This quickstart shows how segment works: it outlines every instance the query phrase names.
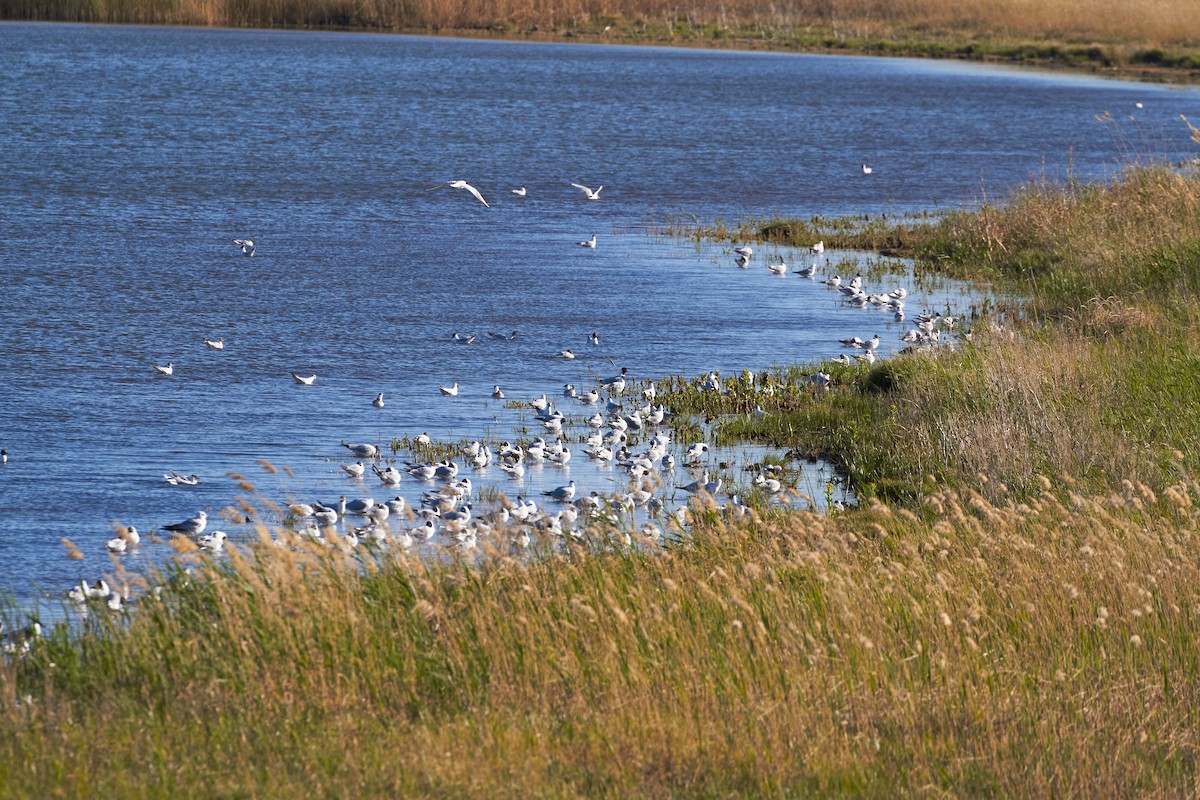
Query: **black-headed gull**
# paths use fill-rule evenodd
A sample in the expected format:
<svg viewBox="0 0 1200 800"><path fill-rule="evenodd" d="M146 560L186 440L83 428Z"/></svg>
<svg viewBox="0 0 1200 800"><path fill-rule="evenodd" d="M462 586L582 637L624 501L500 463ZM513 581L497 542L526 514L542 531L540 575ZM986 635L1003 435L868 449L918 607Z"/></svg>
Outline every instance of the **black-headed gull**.
<svg viewBox="0 0 1200 800"><path fill-rule="evenodd" d="M816 254L823 254L825 247L822 239L815 244L810 247L810 252Z"/></svg>
<svg viewBox="0 0 1200 800"><path fill-rule="evenodd" d="M255 252L255 242L251 239L234 239L233 243L241 248L244 255L251 258Z"/></svg>
<svg viewBox="0 0 1200 800"><path fill-rule="evenodd" d="M169 362L167 365L163 366L155 364L154 368L158 374L169 376L173 375L173 362Z"/></svg>
<svg viewBox="0 0 1200 800"><path fill-rule="evenodd" d="M345 446L356 456L362 458L370 458L375 457L378 453L378 448L372 444L349 444L342 442L343 446Z"/></svg>
<svg viewBox="0 0 1200 800"><path fill-rule="evenodd" d="M459 385L456 381L453 385L448 387L444 386L439 386L440 393L444 396L458 396Z"/></svg>
<svg viewBox="0 0 1200 800"><path fill-rule="evenodd" d="M205 550L215 552L221 550L227 537L226 532L217 530L211 534L199 537L198 543L201 548Z"/></svg>
<svg viewBox="0 0 1200 800"><path fill-rule="evenodd" d="M315 373L307 376L303 376L295 372L290 372L296 384L303 385L313 385L317 376Z"/></svg>
<svg viewBox="0 0 1200 800"><path fill-rule="evenodd" d="M434 187L431 187L430 191L446 186L457 189L464 189L469 192L486 207L490 207L479 191L473 186L462 180L452 180Z"/></svg>
<svg viewBox="0 0 1200 800"><path fill-rule="evenodd" d="M203 339L203 342L208 349L219 350L224 350L224 342L223 337L216 340Z"/></svg>
<svg viewBox="0 0 1200 800"><path fill-rule="evenodd" d="M873 173L873 168L864 163L861 167L862 174L869 175Z"/></svg>
<svg viewBox="0 0 1200 800"><path fill-rule="evenodd" d="M558 487L552 490L543 492L544 495L563 502L570 502L574 497L576 490L575 483L572 479L568 485Z"/></svg>
<svg viewBox="0 0 1200 800"><path fill-rule="evenodd" d="M384 399L384 395L380 391L372 402L372 405L377 408L383 408L385 404Z"/></svg>
<svg viewBox="0 0 1200 800"><path fill-rule="evenodd" d="M579 246L594 249L596 248L596 236L597 235L593 234L590 239L585 241L581 241L577 243Z"/></svg>
<svg viewBox="0 0 1200 800"><path fill-rule="evenodd" d="M743 256L748 259L753 255L753 249L749 246L738 246L740 247L734 248L733 252L739 255Z"/></svg>
<svg viewBox="0 0 1200 800"><path fill-rule="evenodd" d="M501 389L500 385L495 385L492 395L493 399L501 400L505 399L505 395Z"/></svg>
<svg viewBox="0 0 1200 800"><path fill-rule="evenodd" d="M527 190L525 186L510 190L515 195L522 197L526 196Z"/></svg>
<svg viewBox="0 0 1200 800"><path fill-rule="evenodd" d="M361 478L365 471L365 467L361 460L350 465L339 465L341 469L353 478Z"/></svg>
<svg viewBox="0 0 1200 800"><path fill-rule="evenodd" d="M601 190L604 188L603 185L594 190L593 190L586 186L572 182L572 186L579 189L584 192L588 200L598 200Z"/></svg>

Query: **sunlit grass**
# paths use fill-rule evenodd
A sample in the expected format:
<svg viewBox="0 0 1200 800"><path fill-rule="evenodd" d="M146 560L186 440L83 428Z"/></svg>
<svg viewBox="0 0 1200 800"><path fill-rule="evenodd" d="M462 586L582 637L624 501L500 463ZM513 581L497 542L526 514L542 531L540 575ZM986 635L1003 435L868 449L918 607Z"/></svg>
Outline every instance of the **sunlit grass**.
<svg viewBox="0 0 1200 800"><path fill-rule="evenodd" d="M368 559L312 544L286 550L266 543L169 583L160 601L144 600L130 624L100 618L93 630L73 639L61 630L0 670L0 773L10 797L68 793L177 795L398 792L420 795L740 796L915 792L931 785L956 794L1175 794L1188 792L1196 779L1197 622L1196 486L1186 479L1157 494L1136 482L1102 496L1046 491L1025 503L991 503L977 492L936 491L914 513L877 504L834 518L803 512L732 525L702 522L686 543L669 548L579 549L522 562L498 554L477 566L431 565L388 554Z"/></svg>

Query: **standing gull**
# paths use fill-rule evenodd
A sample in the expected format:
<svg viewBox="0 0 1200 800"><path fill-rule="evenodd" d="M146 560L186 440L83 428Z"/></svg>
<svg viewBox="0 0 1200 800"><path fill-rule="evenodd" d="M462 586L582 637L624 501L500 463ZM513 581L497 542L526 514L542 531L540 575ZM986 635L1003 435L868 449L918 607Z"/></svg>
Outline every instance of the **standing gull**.
<svg viewBox="0 0 1200 800"><path fill-rule="evenodd" d="M196 517L162 527L162 530L168 531L185 535L198 535L205 529L207 516L206 511L200 511Z"/></svg>

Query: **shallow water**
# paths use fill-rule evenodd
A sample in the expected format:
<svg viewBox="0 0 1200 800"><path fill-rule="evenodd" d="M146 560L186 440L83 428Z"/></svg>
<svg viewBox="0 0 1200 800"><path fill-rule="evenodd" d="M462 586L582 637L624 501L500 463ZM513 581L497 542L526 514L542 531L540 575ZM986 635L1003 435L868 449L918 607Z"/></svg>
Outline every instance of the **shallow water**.
<svg viewBox="0 0 1200 800"><path fill-rule="evenodd" d="M342 440L381 442L427 430L437 438L509 437L522 416L489 398L495 383L517 400L555 393L568 381L583 387L625 365L639 378L759 368L835 356L841 336L882 334L893 352L901 329L879 312L846 309L820 283L766 272L769 259L806 264L807 253L760 247L750 270L737 270L728 245L702 245L648 234L656 219L911 212L994 199L1031 176L1097 178L1135 157L1183 158L1192 152L1178 114L1200 115L1197 90L931 62L315 33L0 24L0 142L0 264L7 284L0 307L0 443L12 456L0 472L0 585L24 597L35 585L54 592L110 566L103 545L115 520L147 529L226 506L236 492L226 473L245 473L264 492L333 501L342 493L392 496L366 481L360 489L341 474ZM965 310L978 296L951 284L910 297L908 307ZM588 489L614 485L577 452L569 474ZM520 488L533 494L566 481L566 474L548 469ZM469 179L492 205L487 209L461 190L431 187L455 178ZM167 487L166 470L201 474L200 487ZM254 463L261 458L293 470L296 477L266 476ZM255 258L244 258L231 241L248 235L258 244ZM59 537L74 539L86 558L63 559ZM316 386L296 386L288 372L317 372ZM571 182L606 188L590 203ZM450 343L454 331L480 336L472 347ZM436 387L458 381L462 395L443 399ZM485 334L516 329L516 341L496 343ZM170 361L174 377L156 377L151 365ZM226 340L223 352L205 350L203 337ZM567 346L581 355L570 362L550 357ZM407 480L401 493L415 500L422 486ZM823 273L843 254L825 253ZM596 233L596 250L576 246ZM1096 123L1105 110L1122 122ZM369 404L382 390L386 408Z"/></svg>

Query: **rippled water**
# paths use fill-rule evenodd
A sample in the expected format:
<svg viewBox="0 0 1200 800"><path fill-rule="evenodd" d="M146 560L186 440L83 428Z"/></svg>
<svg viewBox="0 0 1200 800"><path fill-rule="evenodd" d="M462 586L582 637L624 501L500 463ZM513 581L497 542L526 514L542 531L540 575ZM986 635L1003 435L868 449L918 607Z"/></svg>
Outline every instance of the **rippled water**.
<svg viewBox="0 0 1200 800"><path fill-rule="evenodd" d="M145 529L227 505L235 491L225 472L249 473L261 489L329 500L367 492L340 475L341 440L381 442L427 430L437 438L508 437L522 415L489 398L494 383L519 400L593 381L622 365L639 377L763 368L833 355L840 336L882 334L892 352L901 328L843 306L820 283L769 275L762 265L776 256L804 264L807 254L764 247L749 271L735 269L727 245L699 245L647 234L654 219L907 212L977 203L1036 175L1102 177L1134 157L1184 158L1191 150L1178 114L1200 115L1196 90L931 62L313 33L0 24L0 143L0 264L6 284L0 302L0 443L12 456L0 472L0 585L23 595L35 584L53 591L109 565L102 546L115 519ZM967 306L960 286L909 299L909 309ZM604 491L616 479L588 468L579 454L569 476ZM428 188L455 178L471 180L492 206L487 209L460 190ZM169 469L203 476L196 488L168 488L161 475ZM259 457L295 470L292 480L256 472ZM530 476L526 492L566 482L566 473ZM68 562L57 543L64 535L77 542L87 558ZM598 202L588 202L571 182L605 187ZM294 386L291 370L318 373L314 387ZM248 235L259 248L245 259L231 241ZM481 336L473 347L450 344L452 331ZM436 388L458 381L461 397L443 399ZM513 343L491 341L485 332L521 332ZM570 363L549 357L568 346L582 355ZM158 378L151 366L170 361L177 373ZM205 338L225 338L223 353L204 349ZM413 500L422 486L407 481L401 492ZM596 233L596 250L576 246ZM1095 122L1107 110L1120 122ZM385 409L369 405L383 390Z"/></svg>

